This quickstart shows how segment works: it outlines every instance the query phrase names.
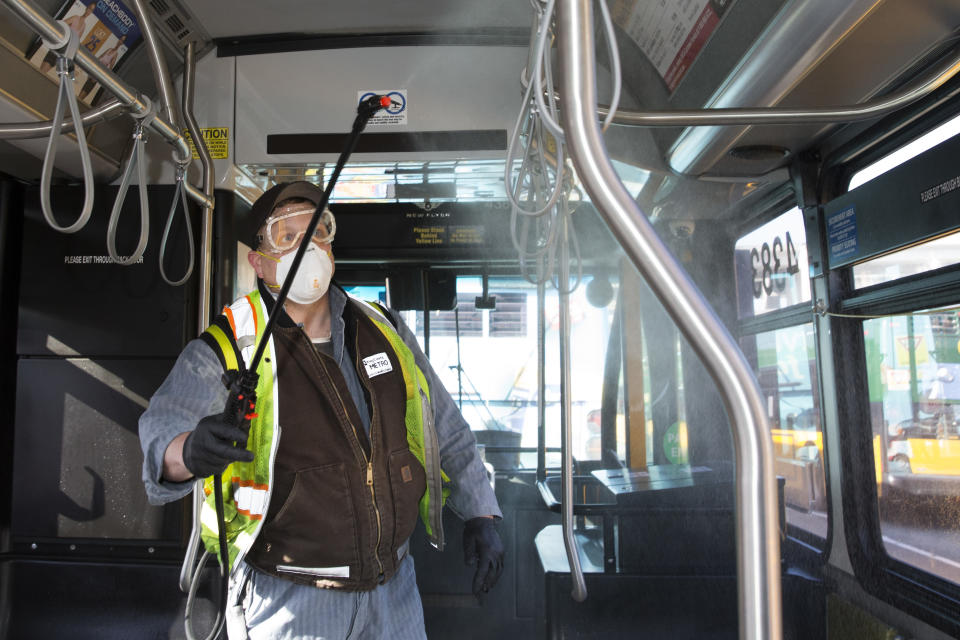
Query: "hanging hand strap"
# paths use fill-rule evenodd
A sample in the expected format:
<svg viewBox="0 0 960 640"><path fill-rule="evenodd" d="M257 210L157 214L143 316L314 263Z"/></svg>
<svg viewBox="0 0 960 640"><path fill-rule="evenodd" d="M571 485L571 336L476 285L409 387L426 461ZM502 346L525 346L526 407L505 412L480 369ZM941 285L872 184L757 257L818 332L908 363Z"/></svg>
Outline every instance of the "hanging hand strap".
<svg viewBox="0 0 960 640"><path fill-rule="evenodd" d="M75 233L85 226L91 215L93 204L94 189L92 165L81 117L74 90L73 61L79 46L79 37L64 21L58 22L65 30L64 38L58 42L43 41L49 48L57 53L57 71L60 81L58 99L42 167L40 195L42 213L48 223L53 229L65 233ZM75 134L80 153L85 193L84 203L80 215L72 225L62 227L57 224L52 211L50 200L51 178L66 105L69 105L71 115L75 124Z"/></svg>
<svg viewBox="0 0 960 640"><path fill-rule="evenodd" d="M194 243L192 229L184 185L186 165L180 164L177 169L177 185L165 225L160 248L159 265L161 275L165 282L171 286L181 286L191 277L194 266ZM164 266L168 237L171 229L178 201L182 204L186 227L188 255L188 266L185 274L180 280L172 281L166 274Z"/></svg>
<svg viewBox="0 0 960 640"><path fill-rule="evenodd" d="M133 135L134 140L113 206L108 224L107 249L112 260L116 263L126 266L139 262L146 248L149 231L149 208L147 196L146 165L144 155L144 147L146 140L144 129L157 115L152 103L145 96L140 98L147 103L147 111L142 117L138 117ZM140 238L134 253L126 260L119 258L116 246L116 234L120 211L128 193L131 176L136 165L139 184L140 216Z"/></svg>

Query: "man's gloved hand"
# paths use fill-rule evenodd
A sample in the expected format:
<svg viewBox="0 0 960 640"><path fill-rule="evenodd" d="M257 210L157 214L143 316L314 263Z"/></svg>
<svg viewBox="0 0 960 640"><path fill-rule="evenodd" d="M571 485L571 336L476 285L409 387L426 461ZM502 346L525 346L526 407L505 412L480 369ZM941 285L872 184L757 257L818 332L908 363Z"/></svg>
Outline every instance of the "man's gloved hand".
<svg viewBox="0 0 960 640"><path fill-rule="evenodd" d="M476 566L472 587L474 595L478 596L489 591L496 583L499 578L503 568L504 554L504 547L494 525L494 519L486 517L476 517L466 521L463 537L464 563L470 566Z"/></svg>
<svg viewBox="0 0 960 640"><path fill-rule="evenodd" d="M245 448L248 437L247 432L223 421L222 415L213 415L201 419L196 428L184 441L183 450L183 461L188 470L200 479L223 472L229 463L236 461L251 462L255 456Z"/></svg>

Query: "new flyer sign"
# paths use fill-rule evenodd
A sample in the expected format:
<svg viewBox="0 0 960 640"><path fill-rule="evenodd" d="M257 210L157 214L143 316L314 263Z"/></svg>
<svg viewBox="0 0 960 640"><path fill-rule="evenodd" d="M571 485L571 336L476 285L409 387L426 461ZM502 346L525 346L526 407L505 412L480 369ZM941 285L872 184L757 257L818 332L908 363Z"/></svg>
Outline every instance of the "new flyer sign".
<svg viewBox="0 0 960 640"><path fill-rule="evenodd" d="M80 47L95 57L102 66L112 70L118 63L141 39L141 33L136 13L120 0L71 0L58 15L80 39ZM78 65L75 69L75 92L82 103L91 104L99 92L101 86ZM57 55L40 40L30 57L31 62L44 73L57 80L56 67Z"/></svg>

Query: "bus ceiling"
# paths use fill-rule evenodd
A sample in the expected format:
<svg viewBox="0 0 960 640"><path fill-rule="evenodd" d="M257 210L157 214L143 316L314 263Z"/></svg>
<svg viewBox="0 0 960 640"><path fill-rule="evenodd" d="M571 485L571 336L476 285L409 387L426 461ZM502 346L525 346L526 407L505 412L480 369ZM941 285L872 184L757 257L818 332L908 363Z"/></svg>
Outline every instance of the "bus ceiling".
<svg viewBox="0 0 960 640"><path fill-rule="evenodd" d="M192 41L198 53L197 118L213 144L218 188L236 191L249 200L272 181L318 176L332 164L358 92L394 90L403 106L391 119L373 123L352 162L369 167L384 164L379 182L400 184L390 194L377 192L369 199L428 200L442 186L427 186L432 164L502 161L522 95L533 10L530 2L451 0L333 3L318 12L308 0L285 3L283 12L268 3L231 0L155 0L147 3L173 76L182 72L183 46ZM648 2L629 0L612 4L623 73L621 108L625 115L740 108L821 108L877 101L904 89L902 79L956 56L956 25L960 23L960 6L953 0L882 2L875 0L739 0L689 3L688 30L674 45L667 45L646 13ZM724 218L775 192L789 180L789 165L798 155L862 125L837 124L838 119L796 119L795 124L684 126L618 126L606 136L612 157L642 174L634 189L645 211L667 218ZM0 122L25 122L50 119L58 88L27 60L39 41L6 5L0 4L1 73ZM130 142L129 120L115 117L88 130L94 174L100 181L117 179ZM37 175L44 140L0 139L0 170L30 181ZM114 70L127 84L158 100L145 46L134 46ZM61 178L80 177L79 165L70 153L61 153L55 169ZM497 189L481 183L468 195L473 199L499 199ZM426 177L419 184L395 178L418 163ZM60 0L40 0L34 4L55 16L64 4ZM600 73L600 102L610 99L610 79ZM148 148L153 159L167 161L170 153L159 144ZM173 182L173 169L151 171L154 181ZM97 106L110 98L103 90L92 103Z"/></svg>

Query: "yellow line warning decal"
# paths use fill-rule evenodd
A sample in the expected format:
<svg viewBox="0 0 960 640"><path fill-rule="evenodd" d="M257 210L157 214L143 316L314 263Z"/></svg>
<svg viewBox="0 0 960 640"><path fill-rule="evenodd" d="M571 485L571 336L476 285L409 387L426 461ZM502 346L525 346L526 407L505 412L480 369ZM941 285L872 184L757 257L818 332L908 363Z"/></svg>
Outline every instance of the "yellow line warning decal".
<svg viewBox="0 0 960 640"><path fill-rule="evenodd" d="M210 128L201 128L202 135L212 159L227 159L229 155L229 127L212 127ZM184 130L184 135L190 147L193 159L199 159L199 156L189 131Z"/></svg>

